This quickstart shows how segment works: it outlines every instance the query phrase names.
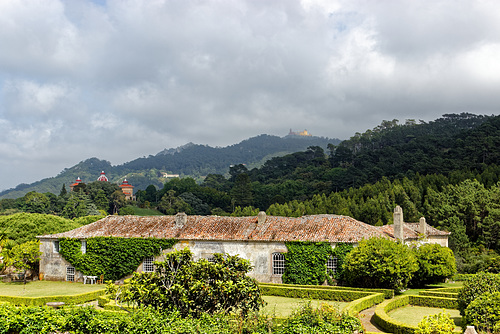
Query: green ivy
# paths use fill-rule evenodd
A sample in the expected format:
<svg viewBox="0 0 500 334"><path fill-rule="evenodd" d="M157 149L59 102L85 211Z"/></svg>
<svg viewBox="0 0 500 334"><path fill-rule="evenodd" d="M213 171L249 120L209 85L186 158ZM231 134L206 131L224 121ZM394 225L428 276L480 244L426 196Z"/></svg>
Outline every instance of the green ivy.
<svg viewBox="0 0 500 334"><path fill-rule="evenodd" d="M60 248L59 253L79 271L84 275L98 276L103 275L105 280L110 280L115 281L133 273L142 262L145 257L156 256L160 255L162 249L168 249L173 247L177 243L176 239L134 238L104 237L96 237L86 239L86 253L82 255L81 248L81 239L65 238L60 239Z"/></svg>
<svg viewBox="0 0 500 334"><path fill-rule="evenodd" d="M341 243L337 244L334 249L328 242L311 242L294 241L285 243L288 251L285 255L285 271L282 277L283 283L290 284L315 285L321 285L327 280L330 285L334 284L333 278L338 281L342 279L342 265L346 256L353 248L353 244ZM337 257L337 272L327 274L326 267L327 260L330 256Z"/></svg>
<svg viewBox="0 0 500 334"><path fill-rule="evenodd" d="M285 270L282 277L283 283L292 284L315 285L321 285L326 279L326 262L333 250L329 243L323 242L313 242L291 241L293 242L285 242L288 252L284 254L285 258Z"/></svg>
<svg viewBox="0 0 500 334"><path fill-rule="evenodd" d="M335 273L334 272L332 276L335 280L339 281L343 281L343 265L346 255L352 251L354 247L352 243L338 243L332 251L332 256L336 257L337 259L337 269Z"/></svg>

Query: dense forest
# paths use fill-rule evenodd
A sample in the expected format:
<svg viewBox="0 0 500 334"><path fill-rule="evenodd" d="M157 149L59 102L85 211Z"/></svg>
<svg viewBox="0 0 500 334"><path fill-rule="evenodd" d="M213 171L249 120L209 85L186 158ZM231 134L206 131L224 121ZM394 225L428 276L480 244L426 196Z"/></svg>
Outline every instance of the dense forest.
<svg viewBox="0 0 500 334"><path fill-rule="evenodd" d="M239 164L230 167L227 174L210 173L200 182L190 177L172 179L159 187L153 184L136 192L137 202L126 201L117 186L106 182L92 182L71 193L63 187L59 195L31 192L17 199L4 199L0 201L0 210L5 213L26 212L51 213L72 219L90 214L138 214L139 210L156 210L163 214L174 214L181 211L191 214L208 215L256 215L260 209L271 215L296 216L325 213L347 215L372 225L391 224L394 207L399 204L404 210L405 222L415 222L423 215L428 223L440 229L451 231L450 246L455 252L459 270L463 272L473 272L480 270L500 271L500 162L497 146L500 142L500 117L465 114L452 114L428 123L408 120L402 125L397 120L385 121L376 128L354 136L338 145L330 143L325 150L321 146L313 145L302 151L269 159L260 167L252 168Z"/></svg>

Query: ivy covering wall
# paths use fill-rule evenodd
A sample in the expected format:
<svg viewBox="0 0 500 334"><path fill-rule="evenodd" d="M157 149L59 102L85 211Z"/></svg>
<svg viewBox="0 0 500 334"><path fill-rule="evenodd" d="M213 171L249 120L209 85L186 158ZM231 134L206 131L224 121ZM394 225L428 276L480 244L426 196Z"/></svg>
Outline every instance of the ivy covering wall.
<svg viewBox="0 0 500 334"><path fill-rule="evenodd" d="M288 284L315 285L321 285L327 280L331 285L333 282L332 278L339 280L342 278L342 264L346 255L353 249L352 244L338 243L334 249L328 242L310 242L294 241L292 242L285 242L288 252L284 254L285 258L285 270L282 279L283 283ZM327 275L326 262L330 256L337 257L337 270L332 277Z"/></svg>
<svg viewBox="0 0 500 334"><path fill-rule="evenodd" d="M105 280L110 280L115 281L133 273L142 262L145 257L156 256L160 255L162 249L168 249L173 247L177 243L176 239L133 238L106 237L96 237L86 239L86 251L84 255L81 250L81 239L65 238L60 239L60 248L59 253L79 271L84 275L98 276L103 275Z"/></svg>

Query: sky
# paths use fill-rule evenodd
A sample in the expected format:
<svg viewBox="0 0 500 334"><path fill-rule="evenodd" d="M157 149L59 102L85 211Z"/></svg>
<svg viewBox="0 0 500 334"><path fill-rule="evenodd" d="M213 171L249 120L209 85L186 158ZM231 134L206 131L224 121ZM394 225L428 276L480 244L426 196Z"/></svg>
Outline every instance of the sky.
<svg viewBox="0 0 500 334"><path fill-rule="evenodd" d="M317 136L345 139L375 127L383 120L398 119L402 124L407 119L430 121L448 113L500 114L500 1L493 0L205 0L0 0L0 190L54 176L63 170L91 157L107 160L116 165L190 142L215 146L227 146L260 134L284 136L290 131L306 130Z"/></svg>

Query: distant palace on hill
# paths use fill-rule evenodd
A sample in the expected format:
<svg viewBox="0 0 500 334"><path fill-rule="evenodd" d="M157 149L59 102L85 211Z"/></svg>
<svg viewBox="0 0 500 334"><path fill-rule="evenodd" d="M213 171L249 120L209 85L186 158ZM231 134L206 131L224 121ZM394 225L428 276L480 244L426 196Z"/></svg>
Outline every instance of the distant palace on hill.
<svg viewBox="0 0 500 334"><path fill-rule="evenodd" d="M313 136L306 130L305 130L301 132L295 132L291 130L293 129L290 129L288 136L309 136L307 137Z"/></svg>
<svg viewBox="0 0 500 334"><path fill-rule="evenodd" d="M119 187L121 189L125 196L126 200L136 200L136 198L133 194L133 190L134 186L133 186L125 179ZM68 187L70 187L70 191L74 191L74 188L81 184L84 184L80 177L78 177L75 182ZM103 170L100 175L97 179L97 181L104 182L109 182L109 181Z"/></svg>

